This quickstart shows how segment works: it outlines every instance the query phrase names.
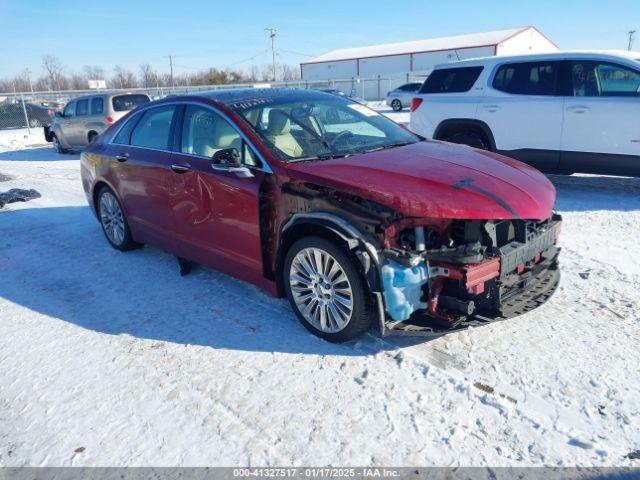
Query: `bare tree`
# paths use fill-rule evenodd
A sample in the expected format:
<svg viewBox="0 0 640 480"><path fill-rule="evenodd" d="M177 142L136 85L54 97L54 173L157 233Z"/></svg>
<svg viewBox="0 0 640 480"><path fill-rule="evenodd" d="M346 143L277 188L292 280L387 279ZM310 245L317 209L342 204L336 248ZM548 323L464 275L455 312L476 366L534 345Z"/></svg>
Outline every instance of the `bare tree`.
<svg viewBox="0 0 640 480"><path fill-rule="evenodd" d="M85 65L83 68L84 74L87 80L105 80L105 72L103 68L99 66L95 65Z"/></svg>
<svg viewBox="0 0 640 480"><path fill-rule="evenodd" d="M157 74L153 68L150 64L142 64L139 66L140 72L140 77L142 81L142 85L146 88L155 87L158 83L158 78Z"/></svg>
<svg viewBox="0 0 640 480"><path fill-rule="evenodd" d="M112 79L112 82L116 88L131 88L136 86L135 77L133 73L120 65L116 65L114 68L115 75Z"/></svg>
<svg viewBox="0 0 640 480"><path fill-rule="evenodd" d="M51 90L62 89L62 81L64 69L65 68L60 59L52 55L44 55L42 58L42 66L45 71L49 81L49 89Z"/></svg>
<svg viewBox="0 0 640 480"><path fill-rule="evenodd" d="M87 89L88 85L87 79L83 74L74 73L69 77L69 82L72 89L76 90L80 90Z"/></svg>
<svg viewBox="0 0 640 480"><path fill-rule="evenodd" d="M296 80L300 79L300 74L299 69L290 65L280 65L280 72L281 80L285 81Z"/></svg>

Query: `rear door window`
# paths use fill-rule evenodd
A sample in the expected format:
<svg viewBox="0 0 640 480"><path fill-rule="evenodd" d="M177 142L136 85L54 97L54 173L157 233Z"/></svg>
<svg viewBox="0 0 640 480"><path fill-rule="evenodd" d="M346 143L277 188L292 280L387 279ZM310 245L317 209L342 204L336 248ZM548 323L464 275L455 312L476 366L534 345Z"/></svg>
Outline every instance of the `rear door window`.
<svg viewBox="0 0 640 480"><path fill-rule="evenodd" d="M174 106L162 106L150 109L143 114L142 117L133 130L130 139L130 145L161 150L170 150L170 136L172 121L176 107Z"/></svg>
<svg viewBox="0 0 640 480"><path fill-rule="evenodd" d="M474 85L481 73L484 67L479 66L473 67L465 67L438 69L432 72L424 83L419 93L460 93L469 91Z"/></svg>
<svg viewBox="0 0 640 480"><path fill-rule="evenodd" d="M125 95L114 96L112 99L112 104L114 111L118 112L125 111L129 111L139 106L149 102L150 100L148 96L143 94L129 94Z"/></svg>
<svg viewBox="0 0 640 480"><path fill-rule="evenodd" d="M494 77L492 86L497 90L512 94L529 95L559 95L558 86L558 73L560 69L560 62L548 61L540 62L529 62L506 64L499 67Z"/></svg>
<svg viewBox="0 0 640 480"><path fill-rule="evenodd" d="M98 115L104 113L104 101L102 97L98 97L91 99L91 114L94 115Z"/></svg>
<svg viewBox="0 0 640 480"><path fill-rule="evenodd" d="M84 100L79 100L77 103L76 112L76 116L82 116L87 115L88 111L88 99L82 99Z"/></svg>

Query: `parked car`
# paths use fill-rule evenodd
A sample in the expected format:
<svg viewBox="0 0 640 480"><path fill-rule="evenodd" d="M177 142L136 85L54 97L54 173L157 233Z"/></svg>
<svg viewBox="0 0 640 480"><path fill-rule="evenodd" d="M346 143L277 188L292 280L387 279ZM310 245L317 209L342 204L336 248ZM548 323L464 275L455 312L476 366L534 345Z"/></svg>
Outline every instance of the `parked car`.
<svg viewBox="0 0 640 480"><path fill-rule="evenodd" d="M546 172L555 173L571 173L575 172L640 176L640 130L637 126L640 109L640 52L567 52L508 57L493 57L439 65L425 81L412 107L410 128L421 135L498 152L528 163Z"/></svg>
<svg viewBox="0 0 640 480"><path fill-rule="evenodd" d="M135 108L150 101L149 97L145 94L137 93L102 93L75 98L67 103L62 113L57 113L54 121L49 128L45 128L45 137L47 141L53 143L55 149L60 153L76 148L84 148L112 124Z"/></svg>
<svg viewBox="0 0 640 480"><path fill-rule="evenodd" d="M557 241L561 219L552 211L556 190L546 177L532 167L492 153L439 142L425 141L382 115L351 100L311 90L273 89L233 89L169 98L150 103L120 119L80 155L83 188L111 246L124 252L147 242L179 257L184 274L193 261L265 288L274 295L287 297L300 322L312 333L330 341L348 341L376 324L385 333L436 335L524 312L547 300L559 280Z"/></svg>
<svg viewBox="0 0 640 480"><path fill-rule="evenodd" d="M16 103L8 103L0 104L0 129L5 128L24 128L28 126L34 128L49 125L53 120L54 110L45 108L31 103L24 103L24 109L21 101ZM25 108L26 110L26 119L25 116Z"/></svg>
<svg viewBox="0 0 640 480"><path fill-rule="evenodd" d="M416 94L421 89L422 83L420 82L412 82L400 86L388 92L385 101L386 105L391 106L394 111L400 111L406 107L410 107L412 101Z"/></svg>

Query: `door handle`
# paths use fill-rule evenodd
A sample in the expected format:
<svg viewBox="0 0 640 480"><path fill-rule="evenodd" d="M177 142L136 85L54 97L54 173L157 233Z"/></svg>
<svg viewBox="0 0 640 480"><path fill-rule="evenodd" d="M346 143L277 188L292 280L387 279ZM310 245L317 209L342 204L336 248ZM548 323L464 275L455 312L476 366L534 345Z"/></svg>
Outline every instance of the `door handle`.
<svg viewBox="0 0 640 480"><path fill-rule="evenodd" d="M573 112L579 114L585 113L589 108L587 106L581 105L572 105L574 106L570 106L566 109Z"/></svg>
<svg viewBox="0 0 640 480"><path fill-rule="evenodd" d="M185 173L191 170L191 165L189 164L172 164L171 167L172 170L177 173Z"/></svg>
<svg viewBox="0 0 640 480"><path fill-rule="evenodd" d="M120 154L115 157L118 162L126 162L129 158L129 154L125 153L126 154Z"/></svg>
<svg viewBox="0 0 640 480"><path fill-rule="evenodd" d="M486 105L482 107L485 110L489 112L495 112L499 110L501 108L497 105Z"/></svg>

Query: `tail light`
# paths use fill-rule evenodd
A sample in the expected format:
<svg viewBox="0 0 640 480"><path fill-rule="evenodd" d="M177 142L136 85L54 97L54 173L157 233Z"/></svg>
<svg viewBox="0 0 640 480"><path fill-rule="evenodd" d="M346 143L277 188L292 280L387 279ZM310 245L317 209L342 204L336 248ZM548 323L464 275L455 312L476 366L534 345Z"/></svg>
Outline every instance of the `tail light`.
<svg viewBox="0 0 640 480"><path fill-rule="evenodd" d="M410 108L410 112L412 112L414 111L422 104L423 100L423 99L418 97L414 97L412 100L412 102Z"/></svg>
<svg viewBox="0 0 640 480"><path fill-rule="evenodd" d="M53 117L55 115L55 111L51 109L48 109L47 111L48 115Z"/></svg>
<svg viewBox="0 0 640 480"><path fill-rule="evenodd" d="M112 123L114 122L114 119L110 116L109 115L106 119L107 123L111 124Z"/></svg>

